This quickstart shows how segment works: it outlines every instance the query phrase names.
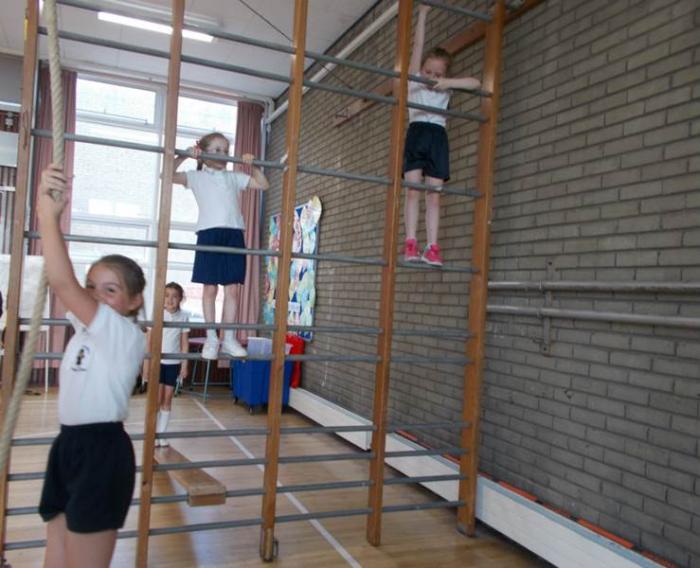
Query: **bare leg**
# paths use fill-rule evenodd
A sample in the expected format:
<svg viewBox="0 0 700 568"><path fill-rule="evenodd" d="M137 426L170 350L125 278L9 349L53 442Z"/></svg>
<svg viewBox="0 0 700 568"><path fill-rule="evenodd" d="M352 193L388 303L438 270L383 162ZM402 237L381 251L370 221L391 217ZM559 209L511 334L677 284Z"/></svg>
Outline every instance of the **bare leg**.
<svg viewBox="0 0 700 568"><path fill-rule="evenodd" d="M161 385L161 389L160 408L162 411L171 412L172 401L174 392L174 387L167 385Z"/></svg>
<svg viewBox="0 0 700 568"><path fill-rule="evenodd" d="M406 239L415 239L420 205L419 199L420 193L418 190L406 189L406 196L405 201L404 216ZM405 180L414 183L421 183L422 179L422 170L411 170L404 174Z"/></svg>
<svg viewBox="0 0 700 568"><path fill-rule="evenodd" d="M427 244L437 244L439 231L440 215L440 198L441 194L438 192L426 192L425 198L426 208L426 222ZM425 182L426 184L438 186L442 187L444 181L438 178L426 177Z"/></svg>
<svg viewBox="0 0 700 568"><path fill-rule="evenodd" d="M57 516L47 523L47 542L44 563L44 568L63 568L68 566L66 559L66 545L67 531L65 515L62 513Z"/></svg>
<svg viewBox="0 0 700 568"><path fill-rule="evenodd" d="M222 322L228 323L232 323L236 321L237 304L240 286L239 284L230 284L224 286L224 298Z"/></svg>
<svg viewBox="0 0 700 568"><path fill-rule="evenodd" d="M66 546L66 551L67 565L71 568L109 568L110 563L115 546L117 534L117 530L107 530L98 532L86 534L67 531Z"/></svg>
<svg viewBox="0 0 700 568"><path fill-rule="evenodd" d="M218 290L218 285L209 285L205 284L203 287L203 299L202 297L203 314L205 322L215 322L215 303ZM207 338L216 338L216 331L213 329L207 329Z"/></svg>

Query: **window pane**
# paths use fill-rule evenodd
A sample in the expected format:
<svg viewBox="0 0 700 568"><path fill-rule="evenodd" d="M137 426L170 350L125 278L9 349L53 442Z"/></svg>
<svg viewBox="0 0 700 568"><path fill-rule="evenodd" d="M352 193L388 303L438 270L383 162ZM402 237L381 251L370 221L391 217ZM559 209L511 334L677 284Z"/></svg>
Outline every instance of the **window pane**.
<svg viewBox="0 0 700 568"><path fill-rule="evenodd" d="M72 203L72 214L84 214L105 215L126 218L153 218L159 172L160 154L84 143L77 143L75 149L75 158ZM77 122L77 130L79 134L157 145L157 134L98 124Z"/></svg>
<svg viewBox="0 0 700 568"><path fill-rule="evenodd" d="M78 79L77 84L76 103L78 114L82 111L101 114L109 118L138 120L148 124L154 124L156 93L153 91L82 79Z"/></svg>
<svg viewBox="0 0 700 568"><path fill-rule="evenodd" d="M94 243L69 242L69 250L71 258L74 262L91 263L103 256L109 254L120 254L130 257L141 265L147 264L148 259L148 249L144 247L116 245L109 245ZM147 240L148 228L143 226L120 225L114 224L91 222L74 219L71 224L71 233L76 235L97 236L102 237Z"/></svg>
<svg viewBox="0 0 700 568"><path fill-rule="evenodd" d="M218 131L227 135L231 141L236 130L237 108L234 104L226 104L184 97L180 97L178 105L178 127L190 128L206 132Z"/></svg>
<svg viewBox="0 0 700 568"><path fill-rule="evenodd" d="M183 186L174 184L172 198L172 214L171 216L172 222L187 223L196 223L198 214L198 208L192 192ZM181 149L186 149L193 146L196 142L196 138L181 136L176 137L176 148ZM192 159L187 159L177 170L183 172L196 169L196 161Z"/></svg>
<svg viewBox="0 0 700 568"><path fill-rule="evenodd" d="M171 249L169 252L168 263L182 263L192 266L194 261L194 251ZM194 229L190 230L176 230L174 229L170 231L170 242L196 244L196 236Z"/></svg>

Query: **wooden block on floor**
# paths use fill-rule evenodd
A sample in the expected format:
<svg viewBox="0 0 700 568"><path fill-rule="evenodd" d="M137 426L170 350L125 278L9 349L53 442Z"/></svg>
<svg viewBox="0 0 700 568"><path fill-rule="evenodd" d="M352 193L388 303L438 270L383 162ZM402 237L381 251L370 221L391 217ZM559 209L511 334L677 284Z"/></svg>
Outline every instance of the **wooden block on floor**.
<svg viewBox="0 0 700 568"><path fill-rule="evenodd" d="M188 497L188 505L193 506L207 506L224 504L226 500L226 489L223 484L201 469L166 470L171 477L187 491ZM154 459L159 464L189 463L188 459L169 445L168 447L154 448Z"/></svg>

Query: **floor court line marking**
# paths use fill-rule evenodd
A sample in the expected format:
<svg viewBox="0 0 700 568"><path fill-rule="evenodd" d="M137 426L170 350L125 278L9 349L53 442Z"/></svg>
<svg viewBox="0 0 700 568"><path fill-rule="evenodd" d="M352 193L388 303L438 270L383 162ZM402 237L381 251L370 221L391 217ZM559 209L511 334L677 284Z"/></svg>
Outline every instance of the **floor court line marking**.
<svg viewBox="0 0 700 568"><path fill-rule="evenodd" d="M309 521L312 525L337 552L342 557L346 560L348 564L354 568L362 568L361 564L355 560L352 556L318 520L314 519ZM285 497L295 506L300 513L305 514L309 512L305 507L294 495L285 493ZM207 416L222 430L226 430L225 426L205 407L198 401L194 401ZM249 458L256 457L234 436L229 436L229 439ZM258 463L257 468L264 472L264 467ZM278 480L277 487L284 487Z"/></svg>

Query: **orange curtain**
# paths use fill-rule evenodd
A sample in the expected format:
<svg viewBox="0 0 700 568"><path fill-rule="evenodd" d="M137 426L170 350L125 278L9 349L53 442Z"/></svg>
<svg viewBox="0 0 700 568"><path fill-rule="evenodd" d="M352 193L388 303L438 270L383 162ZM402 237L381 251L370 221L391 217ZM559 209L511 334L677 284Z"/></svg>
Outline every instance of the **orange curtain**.
<svg viewBox="0 0 700 568"><path fill-rule="evenodd" d="M264 109L261 105L249 102L238 102L237 125L235 143L235 155L239 157L246 153L251 153L260 159L261 153L261 125ZM257 323L260 305L260 256L247 255L246 279L239 296L237 310L239 323ZM261 191L256 190L242 192L241 209L245 223L245 240L247 248L256 249L260 248L260 229ZM245 341L247 337L257 335L254 331L239 330L237 334L239 341ZM250 173L249 166L239 166L241 170Z"/></svg>

